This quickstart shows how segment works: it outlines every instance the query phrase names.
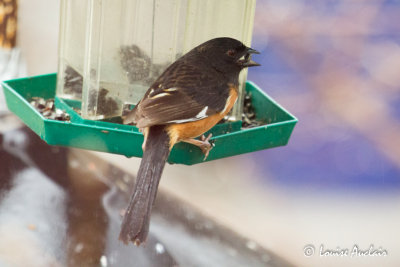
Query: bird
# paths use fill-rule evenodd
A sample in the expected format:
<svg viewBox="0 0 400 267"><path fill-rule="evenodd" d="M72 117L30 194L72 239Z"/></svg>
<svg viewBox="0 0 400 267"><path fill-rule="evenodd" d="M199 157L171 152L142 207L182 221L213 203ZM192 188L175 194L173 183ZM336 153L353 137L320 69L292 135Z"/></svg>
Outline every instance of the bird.
<svg viewBox="0 0 400 267"><path fill-rule="evenodd" d="M131 242L138 246L146 240L149 230L151 212L156 196L159 182L167 159L173 146L179 142L186 142L198 146L203 152L206 158L213 146L209 143L211 133L206 138L203 134L209 130L229 113L238 98L239 74L243 69L261 65L251 60L251 54L260 54L257 50L246 46L241 41L227 37L219 37L207 41L197 46L179 58L162 73L149 88L143 97L138 103L123 119L123 124L135 124L144 135L144 140L142 146L143 154L132 194L122 222L119 239L126 244Z"/></svg>

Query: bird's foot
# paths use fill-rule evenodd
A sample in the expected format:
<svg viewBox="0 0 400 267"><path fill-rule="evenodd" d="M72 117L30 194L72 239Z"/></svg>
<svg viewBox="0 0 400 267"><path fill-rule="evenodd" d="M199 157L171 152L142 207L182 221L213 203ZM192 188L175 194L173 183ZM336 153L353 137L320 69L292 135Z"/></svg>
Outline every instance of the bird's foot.
<svg viewBox="0 0 400 267"><path fill-rule="evenodd" d="M209 153L214 146L215 146L214 143L210 143L209 140L210 140L212 136L211 132L206 138L203 134L201 137L202 146L201 144L200 148L205 156L203 160L204 161L205 161L209 154Z"/></svg>
<svg viewBox="0 0 400 267"><path fill-rule="evenodd" d="M205 156L203 160L204 161L206 160L212 148L215 146L213 142L210 143L209 139L210 140L212 136L211 132L206 138L203 134L200 139L201 140L193 139L188 139L183 141L194 145L195 145L200 148Z"/></svg>

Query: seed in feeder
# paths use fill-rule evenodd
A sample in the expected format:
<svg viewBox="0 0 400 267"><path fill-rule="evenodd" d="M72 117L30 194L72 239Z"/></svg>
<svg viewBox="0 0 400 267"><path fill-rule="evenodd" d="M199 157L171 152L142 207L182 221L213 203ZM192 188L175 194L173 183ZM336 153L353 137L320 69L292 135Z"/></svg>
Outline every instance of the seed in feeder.
<svg viewBox="0 0 400 267"><path fill-rule="evenodd" d="M119 108L119 104L112 97L108 96L109 90L108 90L104 88L100 88L100 90L98 91L94 89L90 90L89 104L88 106L93 108L96 112L99 115L103 115L103 117L107 116L111 116L116 114Z"/></svg>
<svg viewBox="0 0 400 267"><path fill-rule="evenodd" d="M41 97L38 101L37 108L41 110L45 108L46 104L46 101L42 98Z"/></svg>
<svg viewBox="0 0 400 267"><path fill-rule="evenodd" d="M60 109L56 109L56 115L58 116L62 116L64 112Z"/></svg>
<svg viewBox="0 0 400 267"><path fill-rule="evenodd" d="M41 114L45 117L49 117L53 112L51 110L47 110L45 111Z"/></svg>
<svg viewBox="0 0 400 267"><path fill-rule="evenodd" d="M122 46L120 49L120 60L122 68L125 70L128 79L130 83L134 83L134 82L142 80L149 77L150 71L151 62L150 57L146 55L144 51L141 50L138 46L133 44L129 46Z"/></svg>
<svg viewBox="0 0 400 267"><path fill-rule="evenodd" d="M55 113L53 113L47 118L51 120L56 120L56 116Z"/></svg>
<svg viewBox="0 0 400 267"><path fill-rule="evenodd" d="M254 119L255 117L255 113L253 111L249 111L247 114L247 117L250 119Z"/></svg>
<svg viewBox="0 0 400 267"><path fill-rule="evenodd" d="M45 109L48 110L53 110L54 108L54 101L50 100L47 100L46 102Z"/></svg>
<svg viewBox="0 0 400 267"><path fill-rule="evenodd" d="M68 113L59 109L55 110L54 101L54 99L48 99L46 100L42 98L38 97L32 97L30 103L33 107L41 113L46 119L55 120L69 121L70 117Z"/></svg>
<svg viewBox="0 0 400 267"><path fill-rule="evenodd" d="M64 93L68 94L72 94L80 98L82 94L83 77L76 71L71 67L67 66L64 73Z"/></svg>

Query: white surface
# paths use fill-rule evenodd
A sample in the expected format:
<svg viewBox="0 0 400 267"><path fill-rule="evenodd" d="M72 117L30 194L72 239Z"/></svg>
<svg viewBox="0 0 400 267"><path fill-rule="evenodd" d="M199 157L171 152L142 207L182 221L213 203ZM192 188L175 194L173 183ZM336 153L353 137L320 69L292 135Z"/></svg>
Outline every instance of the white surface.
<svg viewBox="0 0 400 267"><path fill-rule="evenodd" d="M27 63L29 76L34 75L49 73L57 71L58 32L59 24L59 0L19 0L18 19L18 33L17 38L18 46L21 50L24 57Z"/></svg>
<svg viewBox="0 0 400 267"><path fill-rule="evenodd" d="M248 237L250 242L254 241L298 266L400 266L400 241L398 233L400 202L400 196L393 194L342 192L322 192L312 191L306 188L284 188L271 184L268 179L268 173L258 173L257 168L248 156L244 155L191 166L175 165L167 165L160 183L161 188L186 201L217 221L236 231L243 236ZM319 256L320 245L324 245L324 250L349 249L349 255L356 244L363 250L368 250L372 243L377 250L380 246L388 251L388 257L371 256L351 257ZM136 174L141 160L135 157L130 159L117 155L93 152L132 174ZM304 256L304 247L310 244L315 247L315 254L311 257Z"/></svg>
<svg viewBox="0 0 400 267"><path fill-rule="evenodd" d="M6 61L11 64L4 65L4 60L0 61L0 79L3 80L19 77L49 73L57 71L58 32L59 18L59 0L19 0L18 19L17 48L9 53L2 53L1 58L7 57L11 60ZM7 111L3 93L0 87L0 113Z"/></svg>

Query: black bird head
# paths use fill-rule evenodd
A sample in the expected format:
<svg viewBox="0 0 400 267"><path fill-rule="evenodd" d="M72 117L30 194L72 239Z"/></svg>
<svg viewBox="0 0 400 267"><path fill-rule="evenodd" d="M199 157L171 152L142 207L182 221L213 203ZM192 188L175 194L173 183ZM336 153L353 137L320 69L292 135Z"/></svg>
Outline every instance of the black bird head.
<svg viewBox="0 0 400 267"><path fill-rule="evenodd" d="M219 70L223 72L239 72L243 69L248 67L257 66L261 65L251 60L251 54L260 54L257 50L247 47L241 42L235 39L226 37L221 37L219 38L212 39L198 46L191 51L195 51L201 55L202 57L206 57L208 59L208 63Z"/></svg>

